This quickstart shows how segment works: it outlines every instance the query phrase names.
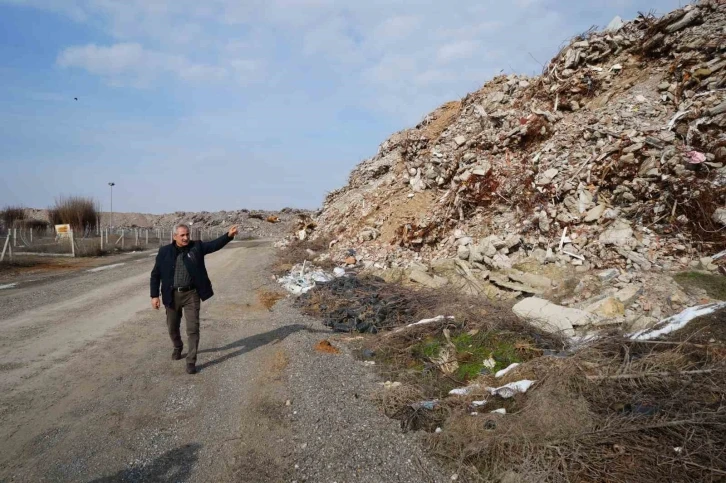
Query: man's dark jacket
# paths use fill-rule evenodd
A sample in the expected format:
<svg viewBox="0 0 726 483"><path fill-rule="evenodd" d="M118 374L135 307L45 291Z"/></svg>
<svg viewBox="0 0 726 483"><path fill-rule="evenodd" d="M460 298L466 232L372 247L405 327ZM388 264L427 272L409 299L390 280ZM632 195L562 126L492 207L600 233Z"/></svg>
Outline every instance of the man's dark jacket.
<svg viewBox="0 0 726 483"><path fill-rule="evenodd" d="M190 275L194 286L202 302L212 297L214 293L205 267L204 256L219 250L229 243L233 238L225 234L220 237L209 242L191 241L188 246L188 251L183 258L184 264ZM161 292L163 304L169 308L173 303L173 287L176 258L179 250L173 241L171 244L161 247L157 255L155 265L151 273L150 282L151 298L159 297L159 287L161 282Z"/></svg>

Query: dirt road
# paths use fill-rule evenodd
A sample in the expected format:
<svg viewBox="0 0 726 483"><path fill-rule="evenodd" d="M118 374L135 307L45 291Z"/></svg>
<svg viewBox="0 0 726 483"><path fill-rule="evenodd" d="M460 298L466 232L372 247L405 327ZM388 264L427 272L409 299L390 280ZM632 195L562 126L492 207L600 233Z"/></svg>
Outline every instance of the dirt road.
<svg viewBox="0 0 726 483"><path fill-rule="evenodd" d="M331 335L319 322L301 317L285 299L270 312L259 304L255 290L275 287L266 269L273 251L270 247L234 244L208 258L208 265L217 296L203 304L199 372L191 377L184 372L184 361L173 361L162 313L149 309L148 277L154 259L146 255L104 270L81 272L0 291L0 481L140 481L366 481L448 481L450 477L422 455L417 434L401 434L396 422L386 419L368 398L378 382L368 368L352 358L342 342L334 342L344 350L340 356L313 352L314 343Z"/></svg>

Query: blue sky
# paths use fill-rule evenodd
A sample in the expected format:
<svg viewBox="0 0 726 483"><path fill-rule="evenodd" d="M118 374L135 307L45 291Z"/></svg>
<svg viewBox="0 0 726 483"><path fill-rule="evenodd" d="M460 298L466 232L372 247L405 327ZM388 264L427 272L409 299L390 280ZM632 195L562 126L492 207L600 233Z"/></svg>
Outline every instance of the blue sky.
<svg viewBox="0 0 726 483"><path fill-rule="evenodd" d="M629 20L642 11L665 13L686 3L682 0L534 0L433 2L417 0L0 0L0 205L15 204L41 208L49 206L57 196L73 194L95 197L108 210L109 181L114 181L114 210L153 213L250 208L319 207L326 192L344 185L350 171L358 162L375 154L378 145L394 132L415 124L438 105L463 96L500 72L536 74L568 38L594 25L605 26L615 14Z"/></svg>

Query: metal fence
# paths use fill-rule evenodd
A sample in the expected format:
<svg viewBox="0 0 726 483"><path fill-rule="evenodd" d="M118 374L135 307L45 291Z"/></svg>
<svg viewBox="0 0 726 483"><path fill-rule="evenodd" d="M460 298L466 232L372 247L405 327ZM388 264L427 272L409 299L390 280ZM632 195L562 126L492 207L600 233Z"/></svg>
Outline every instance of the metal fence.
<svg viewBox="0 0 726 483"><path fill-rule="evenodd" d="M70 257L87 256L100 256L104 254L137 251L156 248L173 240L173 228L119 228L97 227L69 234L58 234L53 227L26 227L8 228L0 227L0 249L4 253L0 258L24 255L45 256L66 256ZM191 239L207 241L219 237L227 231L222 228L190 228Z"/></svg>

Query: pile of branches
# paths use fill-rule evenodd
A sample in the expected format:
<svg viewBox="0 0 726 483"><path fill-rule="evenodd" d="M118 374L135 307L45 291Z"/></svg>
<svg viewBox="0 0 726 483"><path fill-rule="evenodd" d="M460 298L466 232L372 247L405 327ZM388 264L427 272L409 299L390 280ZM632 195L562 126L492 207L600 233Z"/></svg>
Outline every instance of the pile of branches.
<svg viewBox="0 0 726 483"><path fill-rule="evenodd" d="M388 329L416 321L416 315L426 303L425 296L418 292L393 284L386 283L383 279L372 276L354 277L356 276L337 278L330 282L319 284L316 289L298 298L296 304L304 313L322 318L325 325L338 332L347 332L376 333L383 329Z"/></svg>

